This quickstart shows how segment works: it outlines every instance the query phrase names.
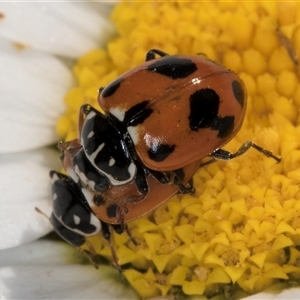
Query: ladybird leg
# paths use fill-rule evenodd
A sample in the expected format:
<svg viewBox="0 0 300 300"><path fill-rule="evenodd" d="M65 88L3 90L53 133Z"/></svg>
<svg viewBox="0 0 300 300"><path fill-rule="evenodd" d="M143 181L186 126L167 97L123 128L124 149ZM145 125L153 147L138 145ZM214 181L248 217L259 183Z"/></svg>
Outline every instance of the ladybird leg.
<svg viewBox="0 0 300 300"><path fill-rule="evenodd" d="M150 174L160 183L162 184L166 184L170 183L171 179L171 177L165 172L161 172L153 170L149 170Z"/></svg>
<svg viewBox="0 0 300 300"><path fill-rule="evenodd" d="M200 169L200 167L204 167L205 166L213 163L217 161L215 158L213 158L209 160L200 164L199 167Z"/></svg>
<svg viewBox="0 0 300 300"><path fill-rule="evenodd" d="M116 217L118 224L111 225L111 226L114 230L116 233L120 234L124 232L125 232L136 247L138 244L136 240L134 238L126 223L125 224L124 216L128 213L128 209L125 203L124 205L119 205L117 206Z"/></svg>
<svg viewBox="0 0 300 300"><path fill-rule="evenodd" d="M188 185L187 183L186 185L182 183L178 176L175 176L174 178L173 185L177 186L179 190L178 193L183 194L188 194L192 195L195 193L195 189L192 184L191 186L189 181Z"/></svg>
<svg viewBox="0 0 300 300"><path fill-rule="evenodd" d="M137 162L136 163L137 172L135 177L134 180L139 192L140 192L143 197L141 200L143 199L148 192L149 190L148 183L146 177L146 169Z"/></svg>
<svg viewBox="0 0 300 300"><path fill-rule="evenodd" d="M127 232L126 233L135 246L139 245L140 244L136 241L127 225L127 224L122 223L124 224L112 224L111 226L117 234L122 234L123 232Z"/></svg>
<svg viewBox="0 0 300 300"><path fill-rule="evenodd" d="M111 236L111 232L110 228L108 224L104 222L102 222L102 234L104 238L108 243L112 256L113 263L116 268L117 268L120 273L124 272L123 271L121 267L118 262L119 260L117 255L116 252L115 248L113 244Z"/></svg>
<svg viewBox="0 0 300 300"><path fill-rule="evenodd" d="M223 149L217 149L209 155L215 159L226 160L230 160L239 156L245 153L251 147L255 149L260 152L266 156L274 159L278 164L281 160L281 158L276 156L270 151L263 148L257 145L251 141L247 141L236 151L238 152L232 153Z"/></svg>
<svg viewBox="0 0 300 300"><path fill-rule="evenodd" d="M178 169L173 172L169 173L150 170L149 171L158 182L162 184L172 184L178 187L180 195L181 194L194 194L195 190L192 184L191 186L190 183L186 184L186 185L182 183L182 175L184 175L185 174L181 174L182 169Z"/></svg>
<svg viewBox="0 0 300 300"><path fill-rule="evenodd" d="M146 54L146 59L144 60L148 61L152 60L156 58L156 54L157 55L161 56L159 57L168 56L168 54L160 50L154 49L149 50Z"/></svg>

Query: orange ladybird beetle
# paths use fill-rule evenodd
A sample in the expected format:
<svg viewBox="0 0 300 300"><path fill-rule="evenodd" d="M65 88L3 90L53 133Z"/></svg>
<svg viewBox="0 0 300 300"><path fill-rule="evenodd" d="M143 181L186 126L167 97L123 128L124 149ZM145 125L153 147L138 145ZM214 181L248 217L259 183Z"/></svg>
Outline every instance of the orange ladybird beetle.
<svg viewBox="0 0 300 300"><path fill-rule="evenodd" d="M279 162L281 159L250 141L245 142L235 154L221 148L234 137L241 127L246 109L246 93L244 85L240 78L233 72L202 55L195 56L183 55L170 56L160 50L152 49L146 55L146 62L122 75L106 87L99 89L98 103L104 114L87 104L81 107L79 115L79 138L70 142L60 143L59 147L62 151L62 162L68 176L52 171L53 225L56 231L68 242L78 247L86 242L86 237L102 233L106 239L110 241L110 232L107 228L108 224L119 233L126 231L133 240L125 224L151 211L177 193L193 194L192 177L201 164L203 157L210 157L210 163L217 159L228 160L239 156L252 147ZM117 265L117 258L111 245L115 264Z"/></svg>

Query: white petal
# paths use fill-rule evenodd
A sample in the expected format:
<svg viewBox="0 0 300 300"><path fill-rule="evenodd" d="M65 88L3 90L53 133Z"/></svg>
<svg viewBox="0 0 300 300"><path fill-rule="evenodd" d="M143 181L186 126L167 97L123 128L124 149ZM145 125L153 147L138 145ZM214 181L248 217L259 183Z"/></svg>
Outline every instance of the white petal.
<svg viewBox="0 0 300 300"><path fill-rule="evenodd" d="M244 300L277 300L275 299L279 300L296 299L294 300L299 299L300 292L300 288L292 288L281 291L277 291L272 293L271 291L269 292L263 292L244 298Z"/></svg>
<svg viewBox="0 0 300 300"><path fill-rule="evenodd" d="M22 151L56 143L59 138L55 132L55 128L58 117L62 114L65 108L63 101L63 97L73 84L73 77L70 71L63 62L53 56L30 49L18 50L9 43L1 40L0 45L0 80L1 84L0 93L0 117L1 121L0 132L0 152Z"/></svg>
<svg viewBox="0 0 300 300"><path fill-rule="evenodd" d="M24 44L28 46L55 54L73 58L78 57L91 49L104 45L108 38L113 32L113 26L105 15L112 7L101 3L97 3L98 8L95 12L94 6L86 2L82 3L78 3L69 1L62 2L40 1L34 1L34 3L8 1L0 3L0 11L3 16L0 20L0 35L13 41ZM103 10L103 14L97 13L101 9Z"/></svg>
<svg viewBox="0 0 300 300"><path fill-rule="evenodd" d="M36 239L44 235L52 229L48 219L35 211L35 207L38 207L48 215L50 215L51 209L50 185L49 170L53 168L59 170L60 164L57 151L46 149L13 154L1 154L0 159L0 249L16 246Z"/></svg>
<svg viewBox="0 0 300 300"><path fill-rule="evenodd" d="M72 249L66 244L58 242L40 241L8 250L0 251L0 283L1 299L117 299L138 299L137 295L126 285L125 281L121 280L121 275L114 268L106 266L100 266L98 271L89 265L81 265L71 264L70 257L75 255Z"/></svg>

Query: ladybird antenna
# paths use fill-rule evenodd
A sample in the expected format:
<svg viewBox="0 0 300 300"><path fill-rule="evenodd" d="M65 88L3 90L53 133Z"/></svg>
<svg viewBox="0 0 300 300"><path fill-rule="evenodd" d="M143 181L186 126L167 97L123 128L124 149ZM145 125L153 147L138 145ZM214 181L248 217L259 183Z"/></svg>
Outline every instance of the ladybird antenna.
<svg viewBox="0 0 300 300"><path fill-rule="evenodd" d="M118 269L119 273L122 273L123 271L121 267L118 262L118 260L119 260L117 255L116 252L115 248L110 238L109 240L107 240L111 253L113 261L114 266Z"/></svg>
<svg viewBox="0 0 300 300"><path fill-rule="evenodd" d="M76 247L77 250L86 257L89 261L94 267L94 268L98 270L99 268L98 264L94 261L92 257L95 254L91 253L90 253L85 250L80 248L81 247ZM88 246L90 252L90 246L91 246L90 242L89 245L86 240L87 247ZM93 250L94 252L94 249Z"/></svg>
<svg viewBox="0 0 300 300"><path fill-rule="evenodd" d="M35 211L39 213L49 220L50 219L48 215L42 211L37 207L35 207Z"/></svg>

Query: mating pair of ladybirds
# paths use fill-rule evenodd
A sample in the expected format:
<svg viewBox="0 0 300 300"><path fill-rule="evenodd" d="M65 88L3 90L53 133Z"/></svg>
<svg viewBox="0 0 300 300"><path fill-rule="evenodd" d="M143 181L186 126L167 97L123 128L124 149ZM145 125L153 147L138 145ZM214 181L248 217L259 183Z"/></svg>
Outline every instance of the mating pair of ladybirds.
<svg viewBox="0 0 300 300"><path fill-rule="evenodd" d="M134 243L126 224L131 221L153 210L175 194L193 194L192 177L201 164L203 157L210 157L209 163L218 159L227 160L239 156L252 147L279 162L280 158L251 142L247 142L234 154L221 148L232 139L241 127L246 109L246 94L244 84L236 74L203 56L170 56L161 51L153 49L146 54L146 62L122 75L106 87L99 90L98 103L104 114L87 104L81 107L79 115L79 138L72 141L59 143L59 147L62 151L62 163L68 176L51 170L52 186L53 210L50 221L57 233L69 243L79 248L84 244L88 244L91 254L95 251L85 238L101 234L109 241L115 265L120 269L115 251L111 241L111 227L118 233L126 231Z"/></svg>

